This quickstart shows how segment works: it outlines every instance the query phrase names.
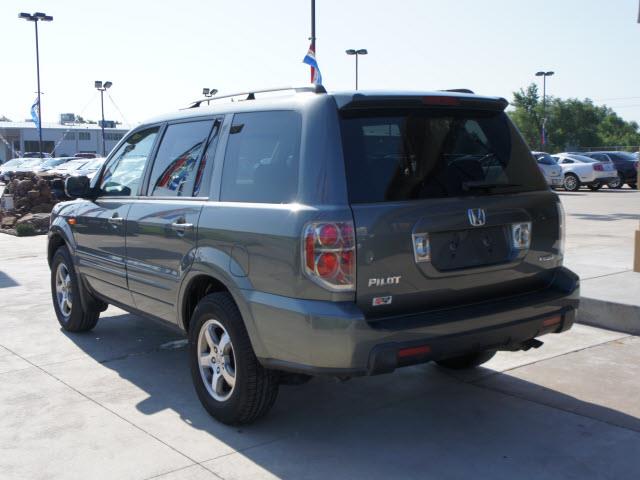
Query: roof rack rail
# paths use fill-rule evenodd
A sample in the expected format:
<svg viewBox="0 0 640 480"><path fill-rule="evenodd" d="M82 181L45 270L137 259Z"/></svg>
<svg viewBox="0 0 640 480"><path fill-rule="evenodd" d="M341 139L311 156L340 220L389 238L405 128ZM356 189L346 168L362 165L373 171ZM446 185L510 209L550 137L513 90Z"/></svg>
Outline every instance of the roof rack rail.
<svg viewBox="0 0 640 480"><path fill-rule="evenodd" d="M455 89L450 89L440 90L443 91L448 92L461 93L474 94L475 92L469 89L463 88L453 88Z"/></svg>
<svg viewBox="0 0 640 480"><path fill-rule="evenodd" d="M323 85L314 85L298 87L285 87L256 90L235 93L222 96L217 96L209 97L197 100L191 103L187 108L199 108L203 103L210 104L210 102L228 98L240 97L245 96L238 101L255 100L255 95L264 93L284 91L293 91L297 93L309 92L313 93L322 94L328 93Z"/></svg>

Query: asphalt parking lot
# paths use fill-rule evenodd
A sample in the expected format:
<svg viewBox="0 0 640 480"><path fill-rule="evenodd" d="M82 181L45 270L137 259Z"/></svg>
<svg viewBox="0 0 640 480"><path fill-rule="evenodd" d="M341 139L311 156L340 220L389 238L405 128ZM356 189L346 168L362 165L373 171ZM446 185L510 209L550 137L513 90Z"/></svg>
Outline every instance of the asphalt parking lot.
<svg viewBox="0 0 640 480"><path fill-rule="evenodd" d="M640 337L581 325L562 335L545 337L545 345L536 351L498 354L486 367L466 374L454 374L429 364L405 369L392 374L341 382L317 378L303 386L283 386L275 407L267 418L252 426L234 429L215 422L203 411L192 388L182 335L169 327L110 308L92 333L69 335L59 329L51 304L44 237L18 238L0 234L0 479L150 479L361 478L630 479L640 479ZM561 194L568 216L567 263L586 279L630 273L631 239L640 217L640 193L604 191Z"/></svg>

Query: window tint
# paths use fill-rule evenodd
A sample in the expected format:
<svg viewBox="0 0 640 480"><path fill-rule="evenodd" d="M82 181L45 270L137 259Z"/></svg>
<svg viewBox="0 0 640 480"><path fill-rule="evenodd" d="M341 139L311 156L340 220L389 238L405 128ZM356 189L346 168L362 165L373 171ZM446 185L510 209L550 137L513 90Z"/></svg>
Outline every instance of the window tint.
<svg viewBox="0 0 640 480"><path fill-rule="evenodd" d="M213 120L191 122L169 125L164 134L154 162L149 184L150 195L157 196L192 196L195 182L198 169L198 162L205 145L213 124Z"/></svg>
<svg viewBox="0 0 640 480"><path fill-rule="evenodd" d="M539 164L548 165L555 165L555 162L550 155L546 154L540 156L537 160Z"/></svg>
<svg viewBox="0 0 640 480"><path fill-rule="evenodd" d="M524 191L547 188L530 152L505 114L470 110L441 110L421 109L373 110L365 111L344 111L341 123L343 144L350 201L354 203L365 203Z"/></svg>
<svg viewBox="0 0 640 480"><path fill-rule="evenodd" d="M300 115L292 111L274 111L240 114L235 114L225 154L221 188L221 201L229 201L267 203L288 203L295 200L298 188L298 172L301 123Z"/></svg>
<svg viewBox="0 0 640 480"><path fill-rule="evenodd" d="M101 195L112 196L124 196L137 195L139 186L146 161L154 145L158 133L159 127L149 129L137 132L128 137L116 152L110 160L103 173L100 184Z"/></svg>

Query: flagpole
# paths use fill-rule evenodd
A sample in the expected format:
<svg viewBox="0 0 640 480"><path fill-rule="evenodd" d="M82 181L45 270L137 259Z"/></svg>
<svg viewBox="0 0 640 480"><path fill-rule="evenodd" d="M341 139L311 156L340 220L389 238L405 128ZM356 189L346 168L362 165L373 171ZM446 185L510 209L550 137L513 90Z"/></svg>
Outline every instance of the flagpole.
<svg viewBox="0 0 640 480"><path fill-rule="evenodd" d="M36 44L36 56L37 74L38 114L38 124L39 144L40 158L43 158L42 126L41 98L40 76L39 63L39 53L38 30L38 21L33 22L35 26Z"/></svg>
<svg viewBox="0 0 640 480"><path fill-rule="evenodd" d="M311 0L311 39L310 37L311 43L311 47L314 52L316 52L316 42L315 19L315 0ZM314 71L313 67L310 67L311 77L311 84L314 80Z"/></svg>

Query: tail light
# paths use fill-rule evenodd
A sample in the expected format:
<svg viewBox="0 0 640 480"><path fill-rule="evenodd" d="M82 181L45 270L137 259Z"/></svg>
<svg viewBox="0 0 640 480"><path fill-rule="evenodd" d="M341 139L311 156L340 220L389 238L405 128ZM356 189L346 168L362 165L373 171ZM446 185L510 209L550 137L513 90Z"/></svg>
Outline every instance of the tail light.
<svg viewBox="0 0 640 480"><path fill-rule="evenodd" d="M353 222L320 222L307 224L304 230L303 239L303 258L304 272L311 280L329 290L336 291L355 291L355 275L356 271L355 238Z"/></svg>
<svg viewBox="0 0 640 480"><path fill-rule="evenodd" d="M566 229L565 222L565 212L563 206L561 202L556 202L558 218L559 228L558 251L558 256L561 261L563 258L565 246Z"/></svg>
<svg viewBox="0 0 640 480"><path fill-rule="evenodd" d="M604 165L599 163L594 165L594 170L599 171L604 171Z"/></svg>

